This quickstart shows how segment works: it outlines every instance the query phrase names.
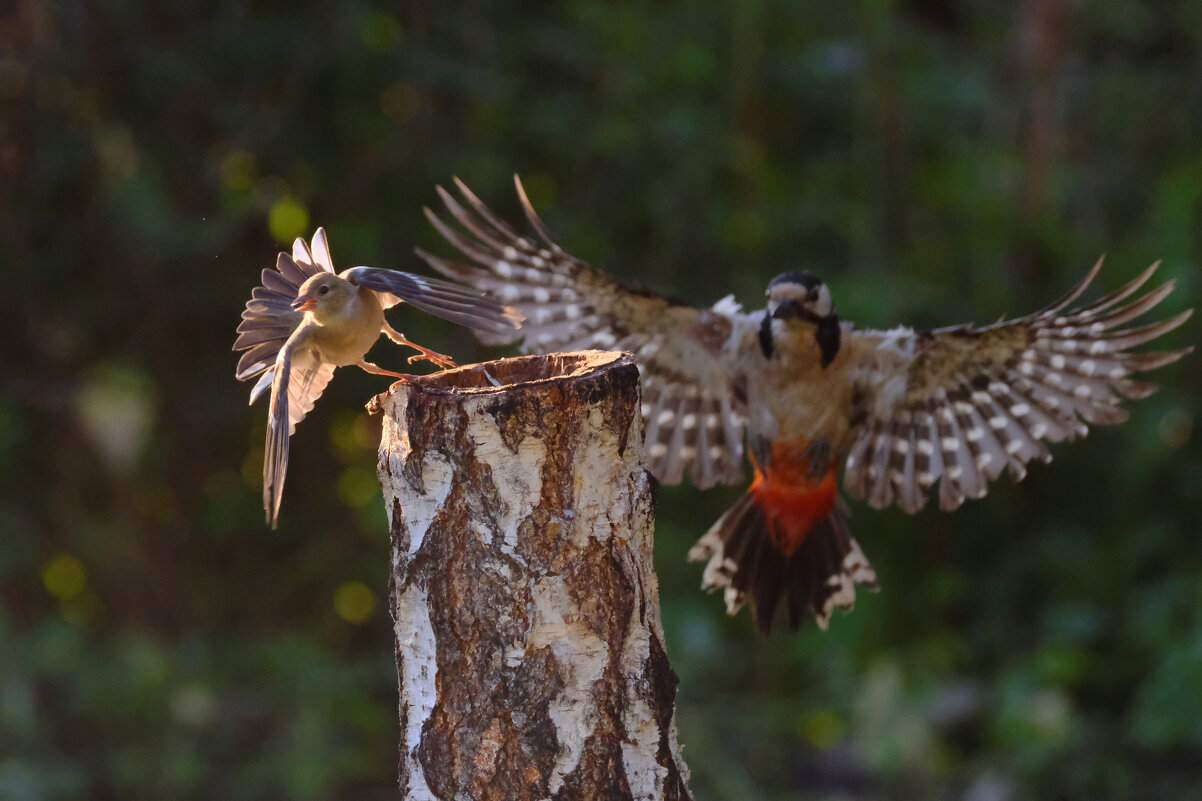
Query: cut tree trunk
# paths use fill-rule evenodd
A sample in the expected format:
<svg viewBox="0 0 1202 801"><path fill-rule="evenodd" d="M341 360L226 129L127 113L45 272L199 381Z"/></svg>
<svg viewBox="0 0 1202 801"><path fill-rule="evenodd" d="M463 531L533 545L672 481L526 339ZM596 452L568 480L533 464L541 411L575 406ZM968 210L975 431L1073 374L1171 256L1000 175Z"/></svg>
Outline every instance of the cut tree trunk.
<svg viewBox="0 0 1202 801"><path fill-rule="evenodd" d="M400 695L399 784L406 799L690 799L673 716L677 679L665 654L653 560L653 489L643 466L637 368L628 356L593 351L517 358L466 367L416 379L385 400L380 476L389 513L393 556L390 588Z"/></svg>

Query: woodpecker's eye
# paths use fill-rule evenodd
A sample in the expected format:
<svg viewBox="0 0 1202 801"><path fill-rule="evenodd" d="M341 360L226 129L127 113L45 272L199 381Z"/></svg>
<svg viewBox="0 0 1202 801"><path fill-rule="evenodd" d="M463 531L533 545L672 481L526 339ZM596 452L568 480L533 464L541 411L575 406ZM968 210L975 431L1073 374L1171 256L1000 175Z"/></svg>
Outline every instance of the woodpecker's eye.
<svg viewBox="0 0 1202 801"><path fill-rule="evenodd" d="M319 290L319 294L323 295L328 293L331 288L327 285L322 285Z"/></svg>

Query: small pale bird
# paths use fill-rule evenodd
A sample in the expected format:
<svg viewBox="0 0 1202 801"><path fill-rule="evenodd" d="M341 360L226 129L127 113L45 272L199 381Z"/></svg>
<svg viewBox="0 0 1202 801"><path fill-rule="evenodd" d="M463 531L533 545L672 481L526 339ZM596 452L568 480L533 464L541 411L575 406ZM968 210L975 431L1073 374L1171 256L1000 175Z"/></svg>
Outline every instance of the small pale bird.
<svg viewBox="0 0 1202 801"><path fill-rule="evenodd" d="M270 385L271 389L265 450L263 497L267 521L274 527L277 523L288 461L289 437L323 392L337 366L355 365L371 373L395 377L402 384L409 376L380 368L364 358L382 333L397 344L418 349L408 362L427 360L440 367L454 366L451 358L411 342L387 323L383 310L403 302L491 337L511 336L521 327L521 313L487 296L486 291L398 271L360 266L335 274L325 231L318 227L310 247L302 238L296 238L291 256L280 252L275 271L263 269L261 286L255 288L243 312L233 350L244 350L236 369L236 379L245 380L260 376L249 395L251 405Z"/></svg>
<svg viewBox="0 0 1202 801"><path fill-rule="evenodd" d="M1003 470L1020 481L1030 460L1049 461L1051 443L1085 436L1088 425L1116 424L1127 418L1121 398L1144 398L1155 389L1131 376L1174 362L1193 349L1135 353L1129 351L1184 324L1191 310L1137 328L1125 325L1163 301L1173 289L1172 281L1128 302L1154 273L1155 264L1125 286L1089 304L1069 308L1099 271L1101 261L1064 298L1034 314L980 328L965 325L922 332L903 326L887 331L861 330L836 315L829 287L806 271L783 272L767 285L767 308L746 312L729 295L708 308L695 308L651 292L628 288L556 246L515 178L525 216L542 243L517 233L456 179L462 201L439 187L442 203L468 234L455 230L427 208L427 218L476 267L418 252L435 270L464 284L492 292L528 317L522 332L480 333L485 342L523 341L524 351L538 353L595 347L632 352L640 369L648 467L661 483L676 484L687 473L698 487L741 482L745 434L753 478L747 492L700 538L688 557L705 563L702 588L723 591L731 615L749 601L756 626L767 634L781 604L793 631L807 609L824 629L834 608L851 609L857 583L876 589L876 575L847 526L847 506L836 489L839 469L845 493L878 509L895 502L909 514L921 509L936 482L941 510L955 509L967 498L980 498Z"/></svg>

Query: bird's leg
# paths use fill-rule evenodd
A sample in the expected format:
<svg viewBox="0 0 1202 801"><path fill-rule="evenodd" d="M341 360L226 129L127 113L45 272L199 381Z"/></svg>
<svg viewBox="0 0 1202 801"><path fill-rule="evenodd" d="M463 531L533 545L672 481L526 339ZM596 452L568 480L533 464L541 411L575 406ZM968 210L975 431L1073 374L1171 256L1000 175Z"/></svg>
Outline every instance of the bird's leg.
<svg viewBox="0 0 1202 801"><path fill-rule="evenodd" d="M391 384L388 391L392 394L400 384L407 383L412 376L411 375L398 373L381 368L374 364L361 359L356 365L367 372L374 374L395 377L401 379Z"/></svg>
<svg viewBox="0 0 1202 801"><path fill-rule="evenodd" d="M409 357L408 363L412 364L418 361L427 360L441 368L456 367L451 357L428 349L409 340L401 333L392 328L386 321L383 326L383 330L390 340L399 345L411 347L419 351L419 354Z"/></svg>

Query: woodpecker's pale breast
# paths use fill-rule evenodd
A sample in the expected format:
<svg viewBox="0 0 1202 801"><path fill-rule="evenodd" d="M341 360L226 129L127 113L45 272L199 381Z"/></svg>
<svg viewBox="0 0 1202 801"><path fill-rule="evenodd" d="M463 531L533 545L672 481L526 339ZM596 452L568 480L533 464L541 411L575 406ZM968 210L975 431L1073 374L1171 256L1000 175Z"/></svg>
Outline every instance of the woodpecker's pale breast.
<svg viewBox="0 0 1202 801"><path fill-rule="evenodd" d="M852 403L852 386L848 379L847 369L850 361L847 349L841 349L829 365L822 367L820 349L814 337L815 326L809 322L777 320L773 327L773 355L766 360L761 352L745 360L746 368L755 373L754 380L748 380L749 434L776 442L799 441L809 444L823 439L831 446L837 458L846 452Z"/></svg>

